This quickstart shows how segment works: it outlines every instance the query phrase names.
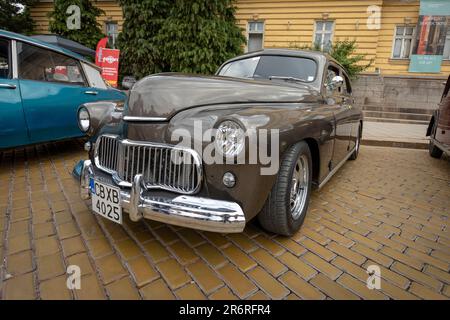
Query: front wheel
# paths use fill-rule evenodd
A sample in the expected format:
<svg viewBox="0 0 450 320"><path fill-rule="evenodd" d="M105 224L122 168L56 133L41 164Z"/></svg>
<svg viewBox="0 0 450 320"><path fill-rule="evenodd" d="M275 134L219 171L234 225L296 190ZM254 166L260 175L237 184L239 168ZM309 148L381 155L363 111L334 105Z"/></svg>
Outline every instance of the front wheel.
<svg viewBox="0 0 450 320"><path fill-rule="evenodd" d="M262 210L258 215L258 219L264 229L281 235L290 236L299 230L305 218L308 207L310 197L312 180L312 160L310 150L306 142L301 141L290 148L285 154L280 165L279 171L276 182Z"/></svg>

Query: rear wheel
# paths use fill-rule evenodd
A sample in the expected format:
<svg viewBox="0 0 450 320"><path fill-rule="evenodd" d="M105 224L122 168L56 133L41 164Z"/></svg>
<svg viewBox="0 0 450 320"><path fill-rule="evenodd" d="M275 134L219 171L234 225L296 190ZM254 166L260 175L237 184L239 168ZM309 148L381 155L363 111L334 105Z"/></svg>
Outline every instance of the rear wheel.
<svg viewBox="0 0 450 320"><path fill-rule="evenodd" d="M432 157L437 158L441 158L443 151L437 147L434 143L433 139L430 138L429 145L429 153Z"/></svg>
<svg viewBox="0 0 450 320"><path fill-rule="evenodd" d="M431 120L433 121L431 131L430 135L429 146L428 147L430 156L434 158L441 158L443 151L437 147L434 143L434 139L433 138L435 135L437 127L436 125L436 121L434 121L433 122L434 118Z"/></svg>
<svg viewBox="0 0 450 320"><path fill-rule="evenodd" d="M358 156L360 147L362 132L361 124L359 124L358 128L358 132L356 140L354 152L351 155L349 159L352 160L356 160Z"/></svg>
<svg viewBox="0 0 450 320"><path fill-rule="evenodd" d="M263 210L259 213L258 219L264 229L279 234L289 236L293 235L301 226L305 218L308 207L311 190L312 176L312 160L310 150L306 142L302 141L291 147L285 154L282 160L276 182L265 204Z"/></svg>

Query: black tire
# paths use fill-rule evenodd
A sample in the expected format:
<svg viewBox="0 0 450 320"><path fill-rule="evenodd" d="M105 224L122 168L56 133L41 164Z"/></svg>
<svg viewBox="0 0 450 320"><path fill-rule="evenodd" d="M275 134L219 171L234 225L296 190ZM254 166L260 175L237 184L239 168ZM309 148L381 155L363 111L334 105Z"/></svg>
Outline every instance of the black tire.
<svg viewBox="0 0 450 320"><path fill-rule="evenodd" d="M431 138L430 137L429 146L429 153L431 157L435 158L440 159L443 153L443 151L436 146Z"/></svg>
<svg viewBox="0 0 450 320"><path fill-rule="evenodd" d="M358 156L361 142L362 131L361 124L359 124L358 129L358 133L356 143L356 147L354 151L349 158L351 160L356 160Z"/></svg>
<svg viewBox="0 0 450 320"><path fill-rule="evenodd" d="M258 215L258 219L262 227L268 231L281 235L290 236L299 230L305 218L307 211L311 192L312 176L312 159L310 150L306 142L302 141L293 146L285 152L281 161L277 179L262 210ZM308 163L308 168L303 171L309 175L304 183L308 185L301 190L306 190L302 203L301 210L297 210L298 216L294 217L291 213L291 190L293 186L293 182L294 170L298 170L297 161L303 161Z"/></svg>

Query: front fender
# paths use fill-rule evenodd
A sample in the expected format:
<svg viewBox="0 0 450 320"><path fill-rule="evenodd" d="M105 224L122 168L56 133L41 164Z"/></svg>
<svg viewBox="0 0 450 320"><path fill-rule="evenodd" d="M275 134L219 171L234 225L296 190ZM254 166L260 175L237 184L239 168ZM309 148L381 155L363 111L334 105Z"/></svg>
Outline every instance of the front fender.
<svg viewBox="0 0 450 320"><path fill-rule="evenodd" d="M299 141L307 139L313 142L331 156L332 147L333 123L334 119L332 113L323 106L316 104L281 104L277 105L219 106L191 109L177 114L170 122L165 133L165 142L172 144L176 144L184 139L184 135L191 135L195 139L186 139L191 142L187 146L183 140L183 146L193 148L204 157L203 152L213 140L203 141L205 131L216 127L224 120L231 119L242 124L247 129L255 129L258 135L257 151L258 155L256 164L250 152L252 145L247 141L242 162L225 163L225 159L220 163L209 163L203 162L204 170L204 189L210 198L234 201L241 205L248 221L260 212L276 180L280 160L287 149ZM236 184L233 188L229 188L224 185L222 180L225 172L232 172L236 178ZM262 146L266 146L265 155L274 155L271 159L269 164L261 162L260 154ZM267 140L259 139L261 134L269 134ZM274 129L278 133L272 135ZM322 167L321 163L317 164Z"/></svg>

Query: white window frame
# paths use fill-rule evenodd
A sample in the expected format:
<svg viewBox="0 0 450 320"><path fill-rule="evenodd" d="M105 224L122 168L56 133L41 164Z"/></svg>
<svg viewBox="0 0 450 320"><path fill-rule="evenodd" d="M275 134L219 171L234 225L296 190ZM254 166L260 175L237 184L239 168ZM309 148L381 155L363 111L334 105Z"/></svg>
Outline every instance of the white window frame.
<svg viewBox="0 0 450 320"><path fill-rule="evenodd" d="M394 31L392 44L391 53L391 59L398 60L409 60L411 56L415 43L416 27L414 26L407 25L403 25L399 24L394 26ZM401 57L394 57L394 54L395 42L398 38L402 40L401 50L400 55ZM403 56L404 50L404 40L406 39L411 39L410 52L408 53L408 57L404 58L401 56ZM403 27L404 29L403 35L399 36L397 34L397 28L399 27ZM406 31L406 28L413 28L413 30L412 35L405 35Z"/></svg>
<svg viewBox="0 0 450 320"><path fill-rule="evenodd" d="M250 37L250 34L262 34L262 48L260 49L264 49L265 35L265 21L263 20L250 20L248 21L247 22L247 39L246 52L248 52L248 45ZM250 31L250 24L253 23L262 23L263 25L263 30L254 31Z"/></svg>
<svg viewBox="0 0 450 320"><path fill-rule="evenodd" d="M317 42L316 43L317 35L319 32L322 36L322 40L320 44L320 48L323 52L324 45L323 41L324 37L324 35L329 33L330 35L330 43L332 46L334 36L335 26L335 21L333 20L316 20L314 21L313 40L313 46L315 46ZM325 25L326 27L326 23L331 23L332 27L330 31L326 30ZM322 30L318 30L317 28L317 24L319 23L321 22L323 23Z"/></svg>
<svg viewBox="0 0 450 320"><path fill-rule="evenodd" d="M448 25L447 30L444 47L445 49L445 46L448 42L448 46L450 46L450 25L449 27ZM445 55L443 58L445 60L450 60L450 53L449 56L446 57Z"/></svg>
<svg viewBox="0 0 450 320"><path fill-rule="evenodd" d="M119 30L119 26L118 22L114 21L106 21L105 24L106 35L108 38L109 40L110 36L108 33L108 25L115 24L117 27L117 33L113 34L112 39L113 37L113 43L109 44L115 49L116 48L117 36L118 38Z"/></svg>

